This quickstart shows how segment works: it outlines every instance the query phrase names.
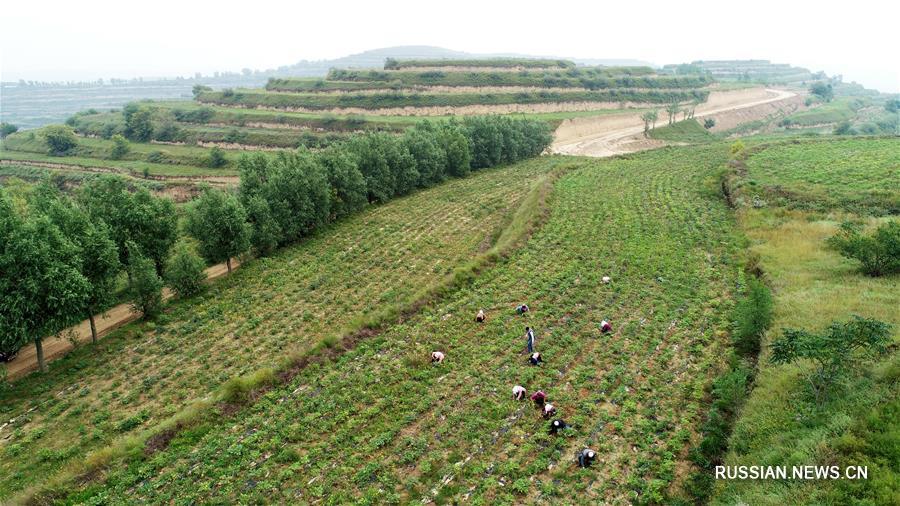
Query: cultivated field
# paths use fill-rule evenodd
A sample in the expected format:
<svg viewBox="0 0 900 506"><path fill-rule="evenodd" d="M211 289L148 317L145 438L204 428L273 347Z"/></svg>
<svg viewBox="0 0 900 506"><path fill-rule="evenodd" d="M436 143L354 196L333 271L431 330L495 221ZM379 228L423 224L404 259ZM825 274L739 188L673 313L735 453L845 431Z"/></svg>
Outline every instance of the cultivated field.
<svg viewBox="0 0 900 506"><path fill-rule="evenodd" d="M140 428L153 425L219 386L226 379L271 365L289 351L309 347L382 306L396 304L441 278L479 251L487 249L509 213L538 177L554 164L531 162L481 173L370 210L273 257L255 261L216 284L203 295L175 305L156 321L129 325L102 340L99 347L82 347L57 363L48 374L29 376L0 393L2 418L15 421L0 428L0 498L38 482L72 462L82 459L87 451L101 447Z"/></svg>
<svg viewBox="0 0 900 506"><path fill-rule="evenodd" d="M89 484L71 499L118 496L130 502L207 501L367 501L470 500L476 503L512 503L528 500L573 501L576 497L616 503L661 501L685 477L685 456L703 413L704 387L720 367L738 245L728 207L704 183L727 159L727 147L718 145L706 149L657 151L626 160L596 161L578 160L554 186L546 224L518 251L467 287L376 336L369 337L337 359L303 369L287 383L269 391L225 423L212 422L177 435L166 448L109 472L98 485ZM516 383L547 391L573 429L561 437L547 437L547 424L528 403L513 402L508 391ZM521 337L525 324L535 326L545 365L528 367ZM600 464L590 471L573 471L574 453L585 445L598 449ZM443 349L448 359L438 367L426 363L432 349ZM487 309L489 321L480 327L471 321L477 308ZM597 328L601 318L614 322L615 332L603 336ZM526 300L533 311L524 317L514 316L513 307ZM610 286L599 283L602 275L613 276Z"/></svg>

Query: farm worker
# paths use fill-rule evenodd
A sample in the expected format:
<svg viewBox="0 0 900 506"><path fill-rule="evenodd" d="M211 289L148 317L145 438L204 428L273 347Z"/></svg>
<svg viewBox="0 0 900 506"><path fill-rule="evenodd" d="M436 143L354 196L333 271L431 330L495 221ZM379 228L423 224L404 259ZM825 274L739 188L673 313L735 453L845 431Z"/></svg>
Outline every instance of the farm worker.
<svg viewBox="0 0 900 506"><path fill-rule="evenodd" d="M535 352L530 356L529 361L532 365L536 366L543 362L542 361L541 354L537 352Z"/></svg>
<svg viewBox="0 0 900 506"><path fill-rule="evenodd" d="M529 327L526 326L525 330L526 346L528 353L534 353L535 338L533 330Z"/></svg>
<svg viewBox="0 0 900 506"><path fill-rule="evenodd" d="M607 284L609 284L611 280L612 279L608 276L603 276L602 279L602 283Z"/></svg>
<svg viewBox="0 0 900 506"><path fill-rule="evenodd" d="M549 419L556 415L556 409L552 404L548 403L544 405L542 414L545 419Z"/></svg>
<svg viewBox="0 0 900 506"><path fill-rule="evenodd" d="M431 355L431 362L441 364L445 357L443 353L439 351L434 351Z"/></svg>
<svg viewBox="0 0 900 506"><path fill-rule="evenodd" d="M552 435L556 435L560 431L568 427L565 421L561 419L556 419L551 422L549 432Z"/></svg>
<svg viewBox="0 0 900 506"><path fill-rule="evenodd" d="M515 385L512 390L513 395L514 399L515 399L520 401L524 399L526 394L526 389L523 387L519 385Z"/></svg>
<svg viewBox="0 0 900 506"><path fill-rule="evenodd" d="M520 315L528 312L529 310L529 306L528 308L527 304L523 304L516 307L516 313Z"/></svg>
<svg viewBox="0 0 900 506"><path fill-rule="evenodd" d="M531 395L530 399L533 401L536 406L543 406L546 399L546 395L543 391L539 390Z"/></svg>
<svg viewBox="0 0 900 506"><path fill-rule="evenodd" d="M482 309L478 311L478 313L475 318L475 321L480 323L485 321L485 314L483 309Z"/></svg>
<svg viewBox="0 0 900 506"><path fill-rule="evenodd" d="M606 333L611 331L612 329L611 324L605 320L602 320L600 324L600 329L602 333Z"/></svg>
<svg viewBox="0 0 900 506"><path fill-rule="evenodd" d="M588 448L586 448L580 452L578 456L578 463L579 467L586 468L590 466L593 462L596 457L596 455L594 451Z"/></svg>

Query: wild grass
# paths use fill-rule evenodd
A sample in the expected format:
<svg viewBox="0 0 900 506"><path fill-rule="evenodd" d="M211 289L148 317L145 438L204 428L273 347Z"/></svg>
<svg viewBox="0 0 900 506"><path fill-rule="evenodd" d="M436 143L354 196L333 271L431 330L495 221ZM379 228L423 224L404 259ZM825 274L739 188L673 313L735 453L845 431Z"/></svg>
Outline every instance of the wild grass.
<svg viewBox="0 0 900 506"><path fill-rule="evenodd" d="M849 214L842 208L813 212L772 206L744 208L739 211L739 223L751 241L751 247L772 285L775 296L774 322L763 340L755 388L741 412L730 440L725 465L868 465L869 480L779 481L718 481L712 504L895 504L900 476L895 464L900 431L897 414L899 393L897 344L900 339L900 285L892 278L872 278L859 273L856 264L826 247L826 240L837 232L842 220L860 220L872 226L891 218ZM751 176L760 178L759 168L778 167L772 174L790 191L795 185L804 190L811 179L854 202L881 183L883 189L900 187L895 169L896 141L873 139L854 140L776 145L751 155L747 161ZM850 373L839 386L839 393L817 405L804 380L811 364L774 366L768 362L768 343L785 328L798 328L817 332L833 321L846 321L853 313L894 324L894 345L887 357L867 363Z"/></svg>
<svg viewBox="0 0 900 506"><path fill-rule="evenodd" d="M686 120L677 122L672 125L667 125L652 129L649 133L650 138L675 142L693 143L711 142L717 138L707 130L695 119Z"/></svg>

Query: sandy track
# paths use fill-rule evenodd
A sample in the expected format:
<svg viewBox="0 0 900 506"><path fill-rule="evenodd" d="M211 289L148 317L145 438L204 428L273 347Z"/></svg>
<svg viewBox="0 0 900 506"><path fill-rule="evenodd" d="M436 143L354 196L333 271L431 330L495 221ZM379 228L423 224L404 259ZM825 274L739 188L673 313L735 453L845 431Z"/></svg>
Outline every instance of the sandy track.
<svg viewBox="0 0 900 506"><path fill-rule="evenodd" d="M576 118L565 120L556 130L551 151L555 153L601 157L613 156L661 146L666 143L643 138L643 122L640 118L641 113L628 113L593 117ZM711 92L708 101L696 107L695 117L727 115L734 112L792 99L797 94L784 90L755 88L742 90ZM660 107L660 116L656 126L665 125L667 120L666 113Z"/></svg>
<svg viewBox="0 0 900 506"><path fill-rule="evenodd" d="M69 328L57 335L43 339L44 362L48 363L62 356L74 347L70 339L76 339L78 343L90 342L91 336L89 320L85 320L79 324ZM111 308L105 312L95 316L95 322L99 339L119 327L140 317L140 312L134 310L130 304L121 304ZM38 369L36 349L32 343L23 348L15 358L6 364L8 376L10 380L16 379ZM225 263L212 266L206 269L207 281L211 281L228 273ZM169 300L174 294L166 287L163 291L163 300ZM237 259L232 259L232 265L233 269L241 264Z"/></svg>

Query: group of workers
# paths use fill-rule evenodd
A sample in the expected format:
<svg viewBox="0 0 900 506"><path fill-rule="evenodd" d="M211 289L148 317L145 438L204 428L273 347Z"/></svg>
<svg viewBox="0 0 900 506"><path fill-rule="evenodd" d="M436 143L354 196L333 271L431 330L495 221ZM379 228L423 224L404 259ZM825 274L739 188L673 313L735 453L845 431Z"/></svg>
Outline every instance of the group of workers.
<svg viewBox="0 0 900 506"><path fill-rule="evenodd" d="M556 418L557 410L555 406L548 401L547 394L540 389L530 396L530 400L534 403L535 407L540 408L542 417L546 420L550 420L549 433L555 435L570 426L562 419ZM543 361L541 354L536 351L536 340L534 330L529 326L525 326L526 351L529 355L528 362L534 366L539 366ZM578 453L577 458L578 467L587 468L592 464L596 457L596 452L588 447ZM513 398L518 401L523 401L527 394L526 388L520 385L515 385L512 389ZM445 357L444 353L435 350L431 355L431 361L438 364L442 363ZM600 324L600 333L607 333L612 331L612 325L604 319ZM516 314L521 315L529 312L528 304L521 304L516 307ZM482 323L486 320L485 312L481 308L475 318L475 322ZM609 283L609 276L603 276L602 283Z"/></svg>

